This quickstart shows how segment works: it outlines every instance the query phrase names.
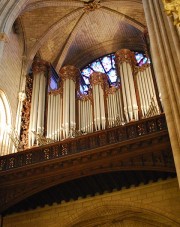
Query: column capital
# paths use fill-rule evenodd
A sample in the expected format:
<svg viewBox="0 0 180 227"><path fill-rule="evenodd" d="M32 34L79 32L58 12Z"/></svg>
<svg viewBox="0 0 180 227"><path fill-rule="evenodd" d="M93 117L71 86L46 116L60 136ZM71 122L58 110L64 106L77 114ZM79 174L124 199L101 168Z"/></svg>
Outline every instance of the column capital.
<svg viewBox="0 0 180 227"><path fill-rule="evenodd" d="M95 85L100 84L101 85L107 83L107 75L103 73L99 72L93 72L90 76L90 81L91 85Z"/></svg>
<svg viewBox="0 0 180 227"><path fill-rule="evenodd" d="M48 66L49 68L49 63L39 58L35 58L32 65L32 69L33 73L47 72Z"/></svg>
<svg viewBox="0 0 180 227"><path fill-rule="evenodd" d="M80 74L80 70L74 66L70 65L68 65L63 67L62 67L59 72L59 75L62 80L64 80L69 79L74 81L75 83Z"/></svg>
<svg viewBox="0 0 180 227"><path fill-rule="evenodd" d="M120 64L124 62L126 62L130 64L132 66L136 65L137 62L135 56L133 52L132 52L128 49L120 49L122 50L118 50L115 54L115 59L116 63L120 63Z"/></svg>
<svg viewBox="0 0 180 227"><path fill-rule="evenodd" d="M7 34L3 32L1 32L0 35L0 41L3 42L9 42L9 39Z"/></svg>
<svg viewBox="0 0 180 227"><path fill-rule="evenodd" d="M180 26L180 4L179 0L162 0L164 7L165 11L168 16L172 16L174 23L174 25Z"/></svg>
<svg viewBox="0 0 180 227"><path fill-rule="evenodd" d="M21 91L21 93L20 91L18 95L19 101L23 102L26 98L27 97L25 91Z"/></svg>

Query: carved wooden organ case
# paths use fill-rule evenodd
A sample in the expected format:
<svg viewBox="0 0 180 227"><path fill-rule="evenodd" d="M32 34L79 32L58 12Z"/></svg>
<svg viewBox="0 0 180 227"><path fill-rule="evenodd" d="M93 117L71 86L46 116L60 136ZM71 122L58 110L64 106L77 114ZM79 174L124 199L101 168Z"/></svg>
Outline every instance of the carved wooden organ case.
<svg viewBox="0 0 180 227"><path fill-rule="evenodd" d="M41 60L35 60L32 66L33 76L31 80L33 84L31 97L30 114L26 120L26 127L22 128L21 132L21 136L24 140L26 147L31 147L38 144L37 138L36 134L41 134L54 141L58 141L78 135L104 129L124 124L144 118L160 114L159 94L156 88L155 80L153 76L150 64L145 64L138 66L133 52L127 49L123 49L116 52L115 57L116 67L120 81L113 86L109 86L107 75L99 72L93 72L90 76L90 86L87 94L83 94L80 90L80 70L74 66L68 65L60 69L58 76L58 86L53 89L49 86L51 77L49 64Z"/></svg>

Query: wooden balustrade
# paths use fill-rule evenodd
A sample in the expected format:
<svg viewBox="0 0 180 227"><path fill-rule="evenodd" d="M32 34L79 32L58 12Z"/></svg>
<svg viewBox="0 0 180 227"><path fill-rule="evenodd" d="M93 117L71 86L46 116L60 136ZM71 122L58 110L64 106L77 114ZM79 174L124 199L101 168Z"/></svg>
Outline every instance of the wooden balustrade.
<svg viewBox="0 0 180 227"><path fill-rule="evenodd" d="M155 116L147 119L143 119L139 121L134 121L122 126L117 126L112 128L91 133L73 138L69 138L65 140L42 146L36 147L20 152L0 157L0 172L22 167L25 166L47 161L50 160L60 158L63 156L69 155L99 148L100 147L106 146L127 141L152 134L160 131L167 130L166 120L165 119L165 114L160 114L162 115Z"/></svg>

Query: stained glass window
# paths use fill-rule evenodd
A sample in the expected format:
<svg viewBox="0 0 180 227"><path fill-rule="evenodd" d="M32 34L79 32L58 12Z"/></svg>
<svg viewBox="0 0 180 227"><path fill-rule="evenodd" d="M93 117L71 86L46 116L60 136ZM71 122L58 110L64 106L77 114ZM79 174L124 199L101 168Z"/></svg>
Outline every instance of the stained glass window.
<svg viewBox="0 0 180 227"><path fill-rule="evenodd" d="M90 65L93 70L97 72L101 72L104 73L105 71L102 65L102 64L99 60L97 61L90 64Z"/></svg>
<svg viewBox="0 0 180 227"><path fill-rule="evenodd" d="M115 54L113 53L99 58L89 64L81 70L81 93L86 93L87 95L90 84L89 79L90 75L94 72L101 72L107 74L108 78L108 81L110 86L114 86L118 83L120 82L120 78L117 75L117 73L115 63ZM150 61L144 53L136 52L134 52L137 61L137 65L140 66L146 63L150 63Z"/></svg>
<svg viewBox="0 0 180 227"><path fill-rule="evenodd" d="M141 66L146 63L150 63L150 59L148 58L147 57L144 53L135 52L135 57L137 61L138 66Z"/></svg>
<svg viewBox="0 0 180 227"><path fill-rule="evenodd" d="M48 91L57 90L59 87L59 83L60 79L58 75L52 65L50 67L50 75L49 82Z"/></svg>
<svg viewBox="0 0 180 227"><path fill-rule="evenodd" d="M115 55L112 53L98 59L89 64L81 70L81 76L82 74L81 82L82 86L81 87L81 92L86 94L88 93L89 86L90 84L89 79L90 75L94 72L99 72L104 73L108 75L108 81L110 85L111 86L117 83L117 74L115 66L115 59L114 61ZM83 92L82 91L83 89Z"/></svg>

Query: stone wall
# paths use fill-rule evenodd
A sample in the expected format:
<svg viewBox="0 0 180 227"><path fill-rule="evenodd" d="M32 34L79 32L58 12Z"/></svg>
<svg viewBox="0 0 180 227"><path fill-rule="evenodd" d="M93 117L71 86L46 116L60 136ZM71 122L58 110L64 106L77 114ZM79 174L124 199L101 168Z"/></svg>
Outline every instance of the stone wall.
<svg viewBox="0 0 180 227"><path fill-rule="evenodd" d="M12 30L9 36L8 40L5 44L4 48L3 55L0 62L0 88L6 95L10 105L12 113L12 116L13 124L15 124L15 120L17 108L18 100L18 94L19 90L21 73L22 67L23 44L22 40L19 35L15 34Z"/></svg>
<svg viewBox="0 0 180 227"><path fill-rule="evenodd" d="M142 185L138 187L132 187L129 189L124 189L120 191L115 191L111 193L106 193L102 195L97 195L94 197L88 197L84 199L80 198L76 201L65 202L60 204L55 204L52 206L47 206L30 211L17 214L14 214L4 217L3 223L3 227L20 227L24 226L29 227L41 227L75 226L79 227L94 226L125 226L132 227L141 226L145 227L154 226L180 226L180 193L178 186L177 179L171 179L164 181L160 181L156 183L152 183L147 185Z"/></svg>

